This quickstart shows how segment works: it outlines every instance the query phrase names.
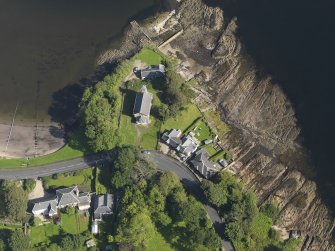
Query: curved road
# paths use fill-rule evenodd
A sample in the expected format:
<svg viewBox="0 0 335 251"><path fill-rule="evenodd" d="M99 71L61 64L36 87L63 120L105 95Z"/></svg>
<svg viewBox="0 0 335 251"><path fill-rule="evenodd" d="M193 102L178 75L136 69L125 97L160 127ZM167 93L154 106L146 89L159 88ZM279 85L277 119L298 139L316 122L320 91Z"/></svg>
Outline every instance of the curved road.
<svg viewBox="0 0 335 251"><path fill-rule="evenodd" d="M200 200L204 197L202 189L200 183L195 175L185 166L180 163L176 160L158 152L148 152L151 154L146 154L147 158L156 164L159 170L166 171L172 171L176 173L180 179L186 190L187 190ZM222 239L222 249L225 251L234 251L232 243L224 238L223 231L223 224L220 217L219 217L218 213L215 209L208 205L204 205L205 208L211 220L216 231Z"/></svg>
<svg viewBox="0 0 335 251"><path fill-rule="evenodd" d="M87 168L95 164L102 164L107 156L101 155L95 155L87 157L63 161L37 167L32 167L22 168L19 170L0 170L0 179L17 180L50 176L56 173L61 173L83 169ZM155 163L159 170L166 171L172 171L177 174L185 188L196 197L201 200L204 196L200 183L195 175L185 166L180 163L176 160L158 152L153 151L143 155L148 159ZM205 208L211 220L216 231L222 239L222 247L224 251L234 251L234 249L231 242L225 239L223 233L223 224L216 210L208 205L204 205Z"/></svg>

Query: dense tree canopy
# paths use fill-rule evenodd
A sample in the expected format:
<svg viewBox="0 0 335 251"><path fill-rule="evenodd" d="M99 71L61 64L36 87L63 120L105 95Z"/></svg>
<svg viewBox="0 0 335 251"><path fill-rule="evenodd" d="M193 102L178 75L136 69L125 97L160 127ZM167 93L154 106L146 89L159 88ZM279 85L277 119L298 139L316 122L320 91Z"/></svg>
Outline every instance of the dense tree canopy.
<svg viewBox="0 0 335 251"><path fill-rule="evenodd" d="M3 182L1 188L1 196L4 201L4 216L14 221L21 221L25 219L28 200L26 191L24 191L21 185L15 182Z"/></svg>
<svg viewBox="0 0 335 251"><path fill-rule="evenodd" d="M96 152L107 150L111 150L118 142L118 132L117 134L119 116L121 105L121 101L122 97L119 89L124 79L129 73L131 70L132 65L130 61L125 61L117 67L112 74L105 77L104 80L98 83L94 87L85 90L82 101L82 105L84 108L84 116L85 134L88 140L88 143L91 149Z"/></svg>
<svg viewBox="0 0 335 251"><path fill-rule="evenodd" d="M234 177L227 172L220 172L210 180L203 180L202 185L203 189L209 204L213 205L219 212L221 217L224 219L226 225L225 230L226 235L233 241L237 250L286 250L284 249L287 245L296 246L298 242L291 243L287 242L283 242L279 240L277 231L271 228L278 216L279 211L277 206L273 204L266 204L261 207L261 210L258 209L255 195L249 191L244 191L242 184Z"/></svg>
<svg viewBox="0 0 335 251"><path fill-rule="evenodd" d="M29 237L24 234L21 230L17 230L13 232L10 239L10 248L14 251L26 251L29 249L30 245L30 241Z"/></svg>

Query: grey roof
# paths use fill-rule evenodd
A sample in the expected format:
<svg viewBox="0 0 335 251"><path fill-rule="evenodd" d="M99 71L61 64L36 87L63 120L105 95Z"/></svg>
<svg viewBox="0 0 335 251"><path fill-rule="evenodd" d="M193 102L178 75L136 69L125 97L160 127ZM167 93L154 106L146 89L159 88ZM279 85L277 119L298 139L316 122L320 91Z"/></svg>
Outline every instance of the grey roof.
<svg viewBox="0 0 335 251"><path fill-rule="evenodd" d="M109 214L113 213L112 212L113 202L113 195L111 194L106 194L102 195L99 195L95 197L94 202L94 218L97 219L101 219L102 215Z"/></svg>
<svg viewBox="0 0 335 251"><path fill-rule="evenodd" d="M91 201L90 194L91 193L86 192L84 193L80 193L78 197L79 203L81 205L89 205Z"/></svg>
<svg viewBox="0 0 335 251"><path fill-rule="evenodd" d="M65 189L60 189L56 190L56 194L58 201L58 206L63 206L79 203L78 194L79 192L77 186L72 186L74 187L63 188Z"/></svg>
<svg viewBox="0 0 335 251"><path fill-rule="evenodd" d="M148 68L144 69L141 70L141 78L143 79L155 77L164 76L165 74L165 66L161 64L157 65L149 66Z"/></svg>
<svg viewBox="0 0 335 251"><path fill-rule="evenodd" d="M177 129L172 129L172 130L165 132L162 136L162 140L166 143L175 148L180 144L182 143L181 139L180 138L181 131Z"/></svg>
<svg viewBox="0 0 335 251"><path fill-rule="evenodd" d="M133 114L139 114L149 116L151 107L152 95L151 93L137 93L136 96L133 112Z"/></svg>
<svg viewBox="0 0 335 251"><path fill-rule="evenodd" d="M198 140L194 138L191 134L188 134L181 139L181 143L177 148L178 151L186 155L189 155L197 150L198 146Z"/></svg>
<svg viewBox="0 0 335 251"><path fill-rule="evenodd" d="M191 163L195 169L201 173L201 174L207 178L208 177L212 175L213 173L218 171L218 170L214 164L209 160L209 156L206 150L205 149L201 149L196 153L194 158L191 161Z"/></svg>
<svg viewBox="0 0 335 251"><path fill-rule="evenodd" d="M57 209L56 207L57 205L57 200L55 199L51 199L53 200L44 201L36 203L35 203L33 207L32 212L37 211L43 210L48 212L49 213L56 213Z"/></svg>

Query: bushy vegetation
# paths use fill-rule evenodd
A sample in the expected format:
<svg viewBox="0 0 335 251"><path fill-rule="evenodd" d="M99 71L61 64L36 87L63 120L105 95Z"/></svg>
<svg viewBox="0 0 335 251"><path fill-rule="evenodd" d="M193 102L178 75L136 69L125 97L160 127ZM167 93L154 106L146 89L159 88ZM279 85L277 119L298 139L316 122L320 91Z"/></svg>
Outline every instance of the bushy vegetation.
<svg viewBox="0 0 335 251"><path fill-rule="evenodd" d="M28 199L27 193L22 187L19 183L10 181L2 181L0 189L0 198L3 203L0 203L4 206L1 209L2 216L9 220L13 222L22 222L26 217L26 211Z"/></svg>
<svg viewBox="0 0 335 251"><path fill-rule="evenodd" d="M265 204L258 210L257 203L255 196L252 192L244 191L241 183L233 176L226 172L221 172L216 175L210 180L204 180L202 184L208 203L215 207L219 212L220 216L224 219L225 225L225 233L228 238L232 240L237 250L265 250L272 248L271 250L285 250L289 246L294 249L287 249L290 250L295 250L300 242L296 241L281 242L279 235L275 230L270 227L276 222L279 212L278 207L274 204Z"/></svg>
<svg viewBox="0 0 335 251"><path fill-rule="evenodd" d="M110 181L110 186L121 191L123 195L116 219L115 231L111 231L105 235L106 242L110 240L121 248L130 249L152 249L149 245L152 239L161 234L171 247L180 250L218 250L222 242L215 232L204 208L195 198L187 194L183 188L177 176L173 173L154 173L151 166L144 160L141 159L136 148L130 147L116 149L115 158L110 167L106 167L106 171L112 173Z"/></svg>
<svg viewBox="0 0 335 251"><path fill-rule="evenodd" d="M117 130L122 98L121 92L119 90L120 86L125 78L132 70L132 63L129 61L123 61L114 71L111 75L106 76L103 81L99 82L93 87L85 90L82 102L84 107L84 116L85 134L88 140L88 144L94 152L110 150L117 145L118 140Z"/></svg>

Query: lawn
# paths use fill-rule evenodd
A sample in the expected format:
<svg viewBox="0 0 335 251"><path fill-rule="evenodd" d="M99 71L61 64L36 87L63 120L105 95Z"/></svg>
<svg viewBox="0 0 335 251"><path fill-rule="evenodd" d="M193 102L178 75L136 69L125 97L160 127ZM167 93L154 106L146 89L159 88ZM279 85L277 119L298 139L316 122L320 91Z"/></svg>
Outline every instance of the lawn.
<svg viewBox="0 0 335 251"><path fill-rule="evenodd" d="M61 216L61 223L62 229L66 232L70 234L78 234L88 230L88 217L74 213L66 214L68 213L62 213Z"/></svg>
<svg viewBox="0 0 335 251"><path fill-rule="evenodd" d="M204 143L202 142L208 139L211 140L213 137L211 130L207 124L203 119L198 119L188 130L189 132L192 131L194 132L197 139L202 143Z"/></svg>
<svg viewBox="0 0 335 251"><path fill-rule="evenodd" d="M156 232L154 236L152 237L148 243L148 245L145 250L148 251L154 251L158 250L163 251L171 251L175 250L175 249L171 247L171 246L164 238L159 232Z"/></svg>
<svg viewBox="0 0 335 251"><path fill-rule="evenodd" d="M30 235L32 244L35 245L41 243L48 243L50 238L59 235L61 230L60 226L51 223L43 225L33 227L32 226Z"/></svg>
<svg viewBox="0 0 335 251"><path fill-rule="evenodd" d="M91 186L92 170L93 169L89 168L76 172L78 173L77 175L73 175L59 174L58 175L56 179L48 179L45 181L46 183L45 185L51 187L49 186L61 187L59 186L64 186L69 187L75 185L84 185L88 187L90 190Z"/></svg>
<svg viewBox="0 0 335 251"><path fill-rule="evenodd" d="M142 136L140 140L140 147L147 150L155 150L158 142L160 127L160 122L151 117L151 124L146 128L142 126L138 126L138 127L142 127L143 132Z"/></svg>
<svg viewBox="0 0 335 251"><path fill-rule="evenodd" d="M167 130L169 130L175 128L179 129L184 132L187 131L190 126L200 117L201 117L201 114L197 107L193 104L189 104L185 109L179 112L175 118L170 118L165 121L162 125L162 131Z"/></svg>
<svg viewBox="0 0 335 251"><path fill-rule="evenodd" d="M161 63L163 59L162 56L152 50L148 48L144 48L136 55L131 59L134 60L140 60L148 64L149 65L157 65Z"/></svg>

